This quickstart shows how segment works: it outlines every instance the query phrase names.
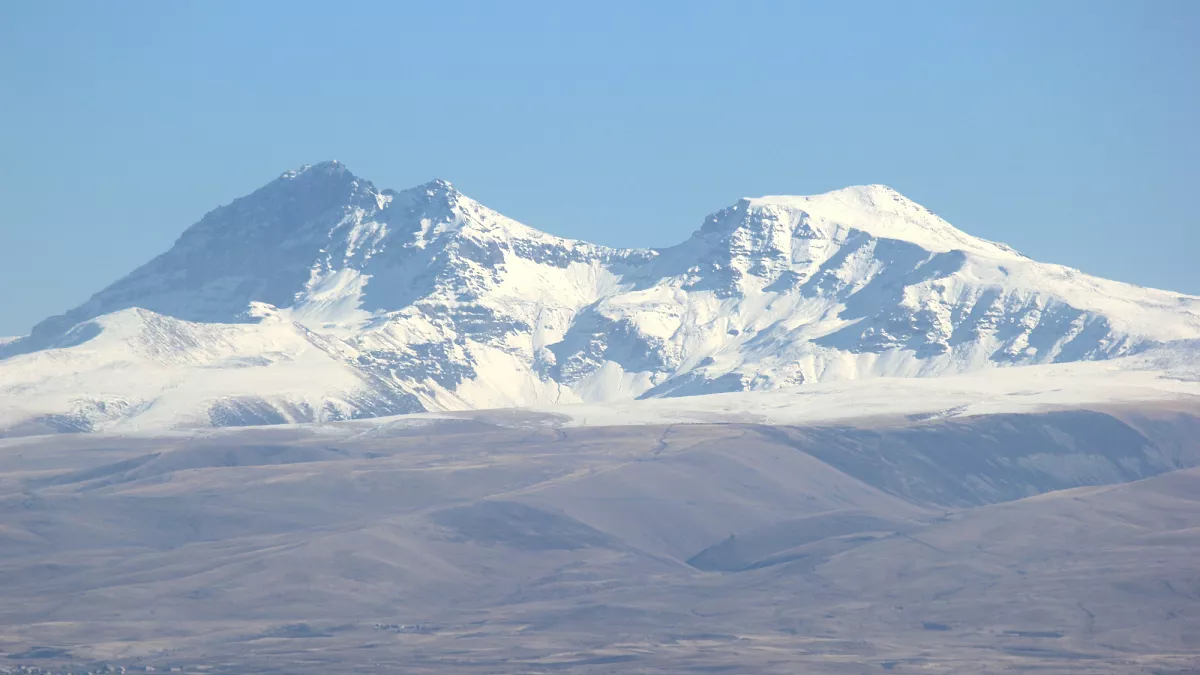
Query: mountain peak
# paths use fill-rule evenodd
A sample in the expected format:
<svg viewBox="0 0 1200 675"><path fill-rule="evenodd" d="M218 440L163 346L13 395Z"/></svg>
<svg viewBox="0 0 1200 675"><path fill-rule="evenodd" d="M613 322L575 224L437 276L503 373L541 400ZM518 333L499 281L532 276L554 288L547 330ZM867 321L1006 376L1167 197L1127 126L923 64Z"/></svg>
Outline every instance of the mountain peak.
<svg viewBox="0 0 1200 675"><path fill-rule="evenodd" d="M446 180L439 178L435 178L417 187L420 189L439 191L456 191L452 183Z"/></svg>
<svg viewBox="0 0 1200 675"><path fill-rule="evenodd" d="M939 217L930 210L886 185L869 184L847 187L820 194L806 196L774 195L743 199L741 203L747 212L775 212L788 215L797 227L803 221L820 236L831 236L840 228L859 230L876 237L911 242L933 252L960 250L995 258L1022 258L1020 254L1008 246L969 235Z"/></svg>
<svg viewBox="0 0 1200 675"><path fill-rule="evenodd" d="M748 197L743 200L754 206L778 205L793 206L802 203L810 205L819 205L827 203L841 203L849 206L868 207L880 210L895 211L901 209L911 209L931 214L932 212L889 186L880 184L866 184L849 186L813 195L768 195L760 197Z"/></svg>
<svg viewBox="0 0 1200 675"><path fill-rule="evenodd" d="M296 169L286 171L279 177L282 179L294 179L302 177L331 176L340 176L350 173L346 165L336 160L328 160L312 164L306 164Z"/></svg>
<svg viewBox="0 0 1200 675"><path fill-rule="evenodd" d="M240 205L262 215L262 211L273 211L284 219L296 223L303 222L307 217L348 206L356 206L375 201L379 192L372 183L351 173L346 165L336 160L329 160L286 171L277 178L250 194L235 200L223 209L236 209ZM249 213L233 218L244 223Z"/></svg>
<svg viewBox="0 0 1200 675"><path fill-rule="evenodd" d="M409 189L405 191L412 194L420 195L428 199L435 200L443 200L452 204L457 202L464 197L450 182L440 178L436 178L427 182Z"/></svg>

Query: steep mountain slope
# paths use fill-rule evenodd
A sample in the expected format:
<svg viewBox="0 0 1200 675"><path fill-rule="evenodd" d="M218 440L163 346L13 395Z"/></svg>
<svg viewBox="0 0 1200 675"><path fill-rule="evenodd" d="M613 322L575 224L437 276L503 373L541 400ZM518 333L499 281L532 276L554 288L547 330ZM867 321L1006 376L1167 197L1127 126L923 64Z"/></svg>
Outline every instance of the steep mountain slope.
<svg viewBox="0 0 1200 675"><path fill-rule="evenodd" d="M711 217L688 242L663 252L658 266L663 275L650 286L605 299L595 309L611 324L629 328L642 339L639 362L649 353L663 379L648 395L672 395L773 388L805 382L880 376L931 376L986 367L1113 358L1161 343L1195 336L1200 328L1200 299L1101 280L1064 267L1037 263L1001 245L970 237L886 187L868 185L813 197L770 197L744 201ZM620 361L603 352L594 355L593 368L607 359Z"/></svg>
<svg viewBox="0 0 1200 675"><path fill-rule="evenodd" d="M815 382L876 377L927 377L1005 366L1111 359L1152 349L1194 353L1193 339L1200 337L1200 298L1097 279L1061 266L1036 263L1007 247L969 236L887 187L862 185L817 196L748 198L710 217L688 241L661 251L612 249L547 235L496 213L437 180L405 191L379 190L335 161L287 172L264 188L207 214L164 253L69 312L43 321L27 337L0 343L0 429L90 429L130 423L161 426L339 419L410 411L518 406L771 389Z"/></svg>

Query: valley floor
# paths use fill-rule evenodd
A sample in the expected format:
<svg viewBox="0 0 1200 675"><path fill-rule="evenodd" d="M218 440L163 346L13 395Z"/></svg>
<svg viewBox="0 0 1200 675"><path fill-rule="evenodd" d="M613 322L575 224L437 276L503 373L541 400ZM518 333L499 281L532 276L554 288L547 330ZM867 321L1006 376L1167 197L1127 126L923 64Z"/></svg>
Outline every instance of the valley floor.
<svg viewBox="0 0 1200 675"><path fill-rule="evenodd" d="M1131 407L854 424L791 426L742 423L572 427L549 415L530 413L307 427L254 428L181 436L68 435L0 440L0 670L26 666L56 672L119 667L216 673L653 673L680 672L813 673L1194 673L1200 658L1200 567L1200 416L1188 411Z"/></svg>

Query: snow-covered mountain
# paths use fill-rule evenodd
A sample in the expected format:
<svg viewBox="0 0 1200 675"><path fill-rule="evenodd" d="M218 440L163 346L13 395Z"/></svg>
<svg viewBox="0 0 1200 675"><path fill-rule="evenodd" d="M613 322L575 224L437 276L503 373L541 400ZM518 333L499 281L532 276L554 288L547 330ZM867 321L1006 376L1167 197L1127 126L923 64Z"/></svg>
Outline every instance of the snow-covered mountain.
<svg viewBox="0 0 1200 675"><path fill-rule="evenodd" d="M888 187L861 185L816 196L747 198L711 216L686 242L663 250L612 249L545 234L492 211L439 180L404 191L380 190L335 161L287 172L263 188L211 212L184 232L172 248L74 309L39 323L27 337L0 342L0 429L10 433L107 428L197 426L338 419L417 411L591 402L780 388L815 382L876 377L929 377L1006 366L1111 359L1154 349L1194 351L1200 332L1200 298L1098 279L1065 267L1035 262L1004 245L971 237Z"/></svg>

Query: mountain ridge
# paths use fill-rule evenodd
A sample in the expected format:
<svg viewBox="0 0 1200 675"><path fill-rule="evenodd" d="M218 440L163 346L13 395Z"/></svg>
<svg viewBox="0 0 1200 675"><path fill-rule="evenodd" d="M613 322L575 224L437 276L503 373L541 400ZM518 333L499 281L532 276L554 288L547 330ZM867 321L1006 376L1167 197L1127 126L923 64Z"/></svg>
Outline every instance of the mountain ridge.
<svg viewBox="0 0 1200 675"><path fill-rule="evenodd" d="M875 377L932 377L998 367L1120 358L1200 337L1200 298L1099 279L1068 268L1034 261L1005 245L970 236L885 185L852 186L820 195L747 198L711 215L684 242L662 249L612 248L552 235L505 217L438 178L402 191L378 188L334 160L285 172L262 188L211 211L183 233L171 248L68 312L40 322L28 336L0 343L1 396L25 412L0 415L0 430L45 415L66 416L100 428L145 415L167 392L137 382L139 372L175 392L206 381L171 426L332 419L414 411L592 402L783 388L816 382ZM126 380L108 381L118 367L129 369ZM69 376L74 394L51 382ZM46 403L15 405L17 395ZM301 361L316 369L306 384Z"/></svg>

